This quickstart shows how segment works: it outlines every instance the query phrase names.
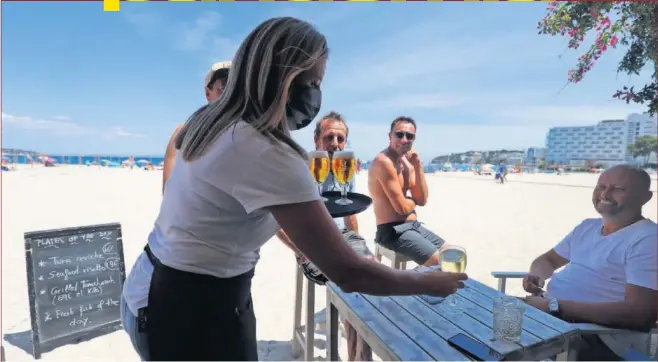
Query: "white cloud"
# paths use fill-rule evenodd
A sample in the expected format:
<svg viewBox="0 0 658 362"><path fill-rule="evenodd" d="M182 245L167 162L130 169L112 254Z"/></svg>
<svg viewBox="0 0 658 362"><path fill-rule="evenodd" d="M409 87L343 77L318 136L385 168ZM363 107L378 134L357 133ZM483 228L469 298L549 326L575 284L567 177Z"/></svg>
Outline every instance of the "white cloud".
<svg viewBox="0 0 658 362"><path fill-rule="evenodd" d="M61 121L66 121L70 119L70 117L66 116L57 116L53 117L53 119Z"/></svg>
<svg viewBox="0 0 658 362"><path fill-rule="evenodd" d="M468 76L466 72L478 68L493 68L517 62L522 58L525 62L534 56L534 51L518 49L520 44L528 41L528 35L506 34L484 34L476 38L451 32L441 31L441 27L435 24L423 23L381 38L380 41L358 47L348 60L338 61L337 71L330 75L337 79L331 83L347 91L396 91L403 87L416 87L421 86L425 89L446 85L446 77L454 76L455 72ZM331 67L336 66L332 57Z"/></svg>
<svg viewBox="0 0 658 362"><path fill-rule="evenodd" d="M532 105L516 104L506 107L504 106L487 110L493 122L500 123L533 124L553 127L558 126L584 125L593 124L603 120L618 119L626 119L630 113L642 113L647 109L641 105L627 105L621 102L615 100L609 102L597 104L565 105Z"/></svg>
<svg viewBox="0 0 658 362"><path fill-rule="evenodd" d="M27 116L16 116L2 112L2 122L9 127L15 127L28 130L41 131L47 131L59 136L76 136L94 133L93 129L83 126L73 122L58 120L52 119L54 120L37 119Z"/></svg>
<svg viewBox="0 0 658 362"><path fill-rule="evenodd" d="M202 53L211 58L210 63L231 59L239 44L236 40L220 35L220 30L222 19L220 12L210 11L204 11L192 21L179 21L167 19L160 14L152 12L137 11L128 9L125 16L126 21L134 26L140 35L149 38L157 37L169 42L172 48L177 51Z"/></svg>
<svg viewBox="0 0 658 362"><path fill-rule="evenodd" d="M120 127L102 127L100 128L88 126L65 120L60 120L64 117L53 117L53 119L39 119L27 116L16 116L2 112L2 122L3 126L37 132L47 132L52 135L64 137L68 137L95 134L101 134L107 137L126 137L141 138L143 135L132 133L124 130Z"/></svg>
<svg viewBox="0 0 658 362"><path fill-rule="evenodd" d="M176 34L174 41L174 45L177 49L186 51L197 50L207 48L212 41L213 35L217 30L220 24L221 16L219 13L212 11L205 11L191 23L181 23L179 26L179 30Z"/></svg>
<svg viewBox="0 0 658 362"><path fill-rule="evenodd" d="M471 103L470 97L464 97L460 95L448 93L404 93L398 95L370 102L359 103L358 107L375 108L388 108L403 109L407 108L422 109L439 109L450 108L466 104Z"/></svg>
<svg viewBox="0 0 658 362"><path fill-rule="evenodd" d="M158 14L150 11L138 10L128 7L130 8L120 11L128 23L132 24L140 35L146 37L151 37L159 34L159 32L165 23L163 18Z"/></svg>
<svg viewBox="0 0 658 362"><path fill-rule="evenodd" d="M119 127L111 127L106 135L106 137L112 138L117 137L126 137L139 138L143 138L144 136L145 135L129 132L124 130L123 128Z"/></svg>

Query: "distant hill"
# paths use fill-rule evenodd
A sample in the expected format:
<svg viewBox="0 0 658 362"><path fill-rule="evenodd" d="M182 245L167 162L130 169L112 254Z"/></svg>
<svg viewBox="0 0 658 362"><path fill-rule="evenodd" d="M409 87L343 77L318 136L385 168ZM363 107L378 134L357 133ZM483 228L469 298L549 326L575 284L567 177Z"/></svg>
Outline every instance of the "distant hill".
<svg viewBox="0 0 658 362"><path fill-rule="evenodd" d="M494 163L498 163L502 160L506 160L510 158L523 158L524 152L523 150L512 150L500 149L502 150L482 151L470 151L459 153L454 153L447 155L436 156L430 163L441 164L448 162L453 163L468 163L473 164Z"/></svg>

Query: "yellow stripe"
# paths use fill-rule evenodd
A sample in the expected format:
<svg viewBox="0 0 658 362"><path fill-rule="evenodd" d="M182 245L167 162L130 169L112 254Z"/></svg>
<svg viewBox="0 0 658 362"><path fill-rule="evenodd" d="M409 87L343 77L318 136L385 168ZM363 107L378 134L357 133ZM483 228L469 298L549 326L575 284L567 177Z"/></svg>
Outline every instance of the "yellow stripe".
<svg viewBox="0 0 658 362"><path fill-rule="evenodd" d="M120 0L103 0L103 9L107 12L118 12L120 9ZM167 0L170 2L193 2L197 1L206 2L233 2L236 0ZM548 2L554 0L505 0L508 2ZM498 2L502 0L461 0L464 2ZM346 0L349 2L377 2L380 0ZM290 2L308 2L313 0L287 0ZM123 0L130 2L146 2L149 0ZM405 2L408 0L388 0L391 2ZM445 0L424 0L428 2L441 2ZM335 0L318 0L321 2L332 2ZM262 2L271 2L276 0L258 0Z"/></svg>
<svg viewBox="0 0 658 362"><path fill-rule="evenodd" d="M119 0L103 0L103 7L104 11L109 12L118 12L120 9L120 4Z"/></svg>

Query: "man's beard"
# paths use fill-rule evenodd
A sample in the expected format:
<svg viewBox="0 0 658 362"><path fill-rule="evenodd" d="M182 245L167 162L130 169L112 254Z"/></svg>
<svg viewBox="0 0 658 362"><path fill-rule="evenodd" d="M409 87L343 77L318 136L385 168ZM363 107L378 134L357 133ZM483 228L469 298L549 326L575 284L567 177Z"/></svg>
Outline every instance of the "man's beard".
<svg viewBox="0 0 658 362"><path fill-rule="evenodd" d="M610 200L598 200L595 204L595 208L597 212L603 216L614 216L620 213L624 209L617 202Z"/></svg>

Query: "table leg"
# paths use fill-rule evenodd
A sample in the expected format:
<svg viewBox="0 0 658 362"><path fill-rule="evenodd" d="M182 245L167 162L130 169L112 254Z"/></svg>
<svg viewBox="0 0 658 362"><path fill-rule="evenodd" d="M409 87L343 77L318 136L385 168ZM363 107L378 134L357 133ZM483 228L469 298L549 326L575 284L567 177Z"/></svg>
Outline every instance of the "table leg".
<svg viewBox="0 0 658 362"><path fill-rule="evenodd" d="M575 361L577 360L579 344L580 342L577 337L571 337L568 341L564 352L558 354L556 360L559 361Z"/></svg>
<svg viewBox="0 0 658 362"><path fill-rule="evenodd" d="M338 353L338 314L337 310L332 301L331 296L331 292L330 288L327 288L327 306L326 310L327 314L327 323L328 327L327 340L327 361L338 361L339 358Z"/></svg>

